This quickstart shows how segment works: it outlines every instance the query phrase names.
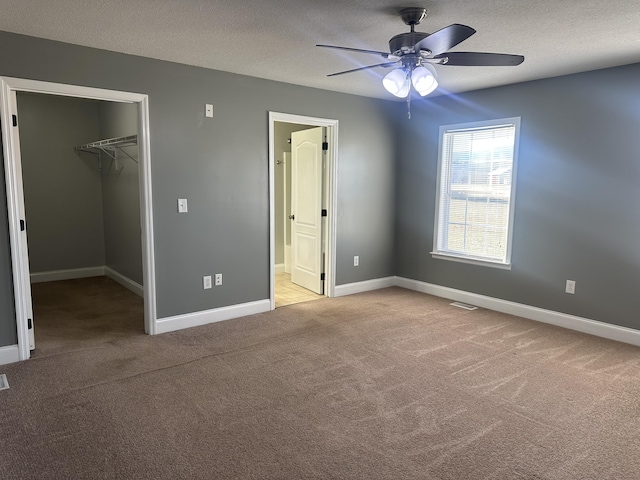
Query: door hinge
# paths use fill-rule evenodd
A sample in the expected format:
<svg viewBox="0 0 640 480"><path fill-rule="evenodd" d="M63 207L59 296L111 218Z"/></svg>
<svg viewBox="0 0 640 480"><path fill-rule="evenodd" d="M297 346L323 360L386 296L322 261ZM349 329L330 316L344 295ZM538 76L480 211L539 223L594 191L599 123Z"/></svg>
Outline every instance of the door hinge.
<svg viewBox="0 0 640 480"><path fill-rule="evenodd" d="M327 217L328 214L327 209L322 209L321 212L321 216L323 217Z"/></svg>
<svg viewBox="0 0 640 480"><path fill-rule="evenodd" d="M328 151L328 142L323 142L322 145L322 150L324 151Z"/></svg>
<svg viewBox="0 0 640 480"><path fill-rule="evenodd" d="M321 273L320 278L321 281L324 281L325 279L325 273Z"/></svg>
<svg viewBox="0 0 640 480"><path fill-rule="evenodd" d="M24 231L26 227L25 222L22 218L20 221L20 231Z"/></svg>
<svg viewBox="0 0 640 480"><path fill-rule="evenodd" d="M18 123L17 122L17 115L13 114L12 117L13 127L17 127Z"/></svg>
<svg viewBox="0 0 640 480"><path fill-rule="evenodd" d="M28 325L28 329L32 329L33 327L32 319L30 318L27 319Z"/></svg>

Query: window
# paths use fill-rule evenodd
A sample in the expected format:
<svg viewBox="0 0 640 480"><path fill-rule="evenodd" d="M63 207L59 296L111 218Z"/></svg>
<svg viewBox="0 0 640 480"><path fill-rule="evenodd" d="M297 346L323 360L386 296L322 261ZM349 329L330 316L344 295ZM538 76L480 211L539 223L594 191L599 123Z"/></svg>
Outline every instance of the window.
<svg viewBox="0 0 640 480"><path fill-rule="evenodd" d="M476 263L506 268L510 268L511 245L517 152L520 117L485 122L444 126L440 130L440 149L438 171L438 182L433 257Z"/></svg>

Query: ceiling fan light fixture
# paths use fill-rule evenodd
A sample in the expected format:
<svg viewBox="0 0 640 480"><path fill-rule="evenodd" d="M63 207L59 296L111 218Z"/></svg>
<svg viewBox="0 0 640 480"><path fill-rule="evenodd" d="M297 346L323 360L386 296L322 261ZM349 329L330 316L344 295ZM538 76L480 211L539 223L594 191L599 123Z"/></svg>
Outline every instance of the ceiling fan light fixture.
<svg viewBox="0 0 640 480"><path fill-rule="evenodd" d="M431 93L438 87L438 83L435 68L428 64L416 67L412 72L411 77L411 81L415 89L421 96L425 96Z"/></svg>
<svg viewBox="0 0 640 480"><path fill-rule="evenodd" d="M409 76L403 68L398 68L393 70L385 76L382 82L385 89L390 93L399 98L405 98L409 93L411 85Z"/></svg>

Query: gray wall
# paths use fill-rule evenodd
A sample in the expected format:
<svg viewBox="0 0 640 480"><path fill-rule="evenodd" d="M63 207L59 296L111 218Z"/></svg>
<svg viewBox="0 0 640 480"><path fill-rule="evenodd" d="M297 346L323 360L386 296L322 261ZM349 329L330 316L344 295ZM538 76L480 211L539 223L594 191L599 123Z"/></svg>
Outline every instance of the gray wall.
<svg viewBox="0 0 640 480"><path fill-rule="evenodd" d="M22 167L30 268L31 273L99 266L104 265L104 240L100 174L96 158L91 155L77 156L73 148L99 139L97 102L60 96L43 95L18 92L18 106Z"/></svg>
<svg viewBox="0 0 640 480"><path fill-rule="evenodd" d="M104 225L105 265L142 286L142 259L140 209L139 165L122 153L118 153L118 171L113 162L107 162L102 173L102 198ZM100 138L105 139L138 134L138 118L137 105L112 102L100 102L98 109ZM124 151L136 159L138 158L138 147L123 147Z"/></svg>
<svg viewBox="0 0 640 480"><path fill-rule="evenodd" d="M397 274L409 278L633 328L640 328L640 297L637 292L640 278L640 117L639 83L640 64L485 90L413 104L413 119L407 122L403 108L397 110L398 145L396 220ZM513 266L510 271L434 259L428 254L432 251L439 125L451 124L521 115L521 127L512 260ZM576 295L564 294L565 279L576 280Z"/></svg>
<svg viewBox="0 0 640 480"><path fill-rule="evenodd" d="M640 262L636 241L640 236L640 161L640 109L637 86L640 64L412 103L413 119L408 122L404 105L312 89L0 32L0 42L13 48L0 50L0 74L12 76L149 94L158 318L268 298L269 275L268 172L268 110L340 120L337 221L337 285L398 274L397 275L640 329L637 287ZM522 116L513 249L513 269L508 271L431 259L439 125L512 116ZM0 322L0 346L16 343L11 280L6 233L0 238L0 297L3 301ZM201 287L201 275L223 272L225 285L204 292ZM188 197L190 213L177 215L176 198ZM564 294L564 280L577 280L575 296ZM204 103L215 104L215 119L204 119ZM360 255L361 267L352 267L353 255ZM0 195L0 210L6 215L5 197Z"/></svg>
<svg viewBox="0 0 640 480"><path fill-rule="evenodd" d="M0 52L0 74L10 76L149 94L151 163L155 236L157 312L160 318L269 298L268 112L273 111L340 120L337 217L337 285L394 275L394 135L386 113L390 102L313 89L139 57L98 50L1 32L0 43L12 46ZM202 275L224 273L224 286L202 290ZM177 214L177 198L188 198L189 214ZM204 103L214 103L216 117L209 119L204 117ZM12 344L16 337L0 337L0 345ZM12 286L3 280L0 289L5 296ZM361 267L352 267L355 254L361 257ZM6 209L4 197L0 206Z"/></svg>
<svg viewBox="0 0 640 480"><path fill-rule="evenodd" d="M107 265L123 275L141 284L142 276L138 165L121 154L120 168L116 171L113 163L106 155L102 155L102 173L96 155L88 153L76 155L73 148L96 140L137 133L137 105L18 92L23 181L28 230L30 273ZM137 147L127 147L127 152L137 159Z"/></svg>

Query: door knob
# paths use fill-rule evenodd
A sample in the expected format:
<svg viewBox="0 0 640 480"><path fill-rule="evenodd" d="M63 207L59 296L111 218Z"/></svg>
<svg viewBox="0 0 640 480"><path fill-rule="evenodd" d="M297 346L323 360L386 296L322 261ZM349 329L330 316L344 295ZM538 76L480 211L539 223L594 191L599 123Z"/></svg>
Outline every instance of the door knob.
<svg viewBox="0 0 640 480"><path fill-rule="evenodd" d="M295 216L296 215L293 214L289 215L289 219L292 220L296 219L295 218Z"/></svg>

